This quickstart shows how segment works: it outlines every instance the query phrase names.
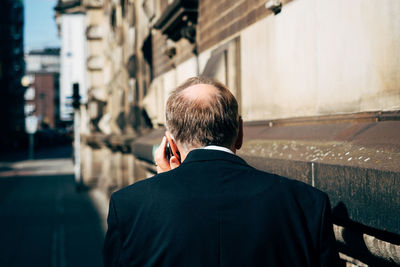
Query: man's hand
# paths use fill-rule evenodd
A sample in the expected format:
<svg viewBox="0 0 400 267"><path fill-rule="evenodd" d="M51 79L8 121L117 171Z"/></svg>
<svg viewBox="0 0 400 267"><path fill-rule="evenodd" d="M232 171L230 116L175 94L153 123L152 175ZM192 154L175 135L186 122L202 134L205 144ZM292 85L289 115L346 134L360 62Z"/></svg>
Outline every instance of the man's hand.
<svg viewBox="0 0 400 267"><path fill-rule="evenodd" d="M157 167L157 173L160 173L165 172L171 170L170 162L169 161L165 153L167 144L167 138L164 136L159 147L155 150L154 157L155 162Z"/></svg>
<svg viewBox="0 0 400 267"><path fill-rule="evenodd" d="M167 131L166 131L161 143L159 147L155 150L154 157L155 162L157 166L157 173L160 173L168 171L177 167L181 164L181 157L180 152L171 134ZM171 157L168 159L166 151L167 147L167 142L169 143L170 149Z"/></svg>

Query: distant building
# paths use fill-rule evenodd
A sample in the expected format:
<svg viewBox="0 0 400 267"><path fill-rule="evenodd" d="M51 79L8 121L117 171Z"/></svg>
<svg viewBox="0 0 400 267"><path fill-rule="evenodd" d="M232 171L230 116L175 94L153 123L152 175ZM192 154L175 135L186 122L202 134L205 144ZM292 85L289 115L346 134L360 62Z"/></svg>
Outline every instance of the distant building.
<svg viewBox="0 0 400 267"><path fill-rule="evenodd" d="M39 124L39 129L44 128L53 128L61 126L60 119L59 73L60 71L60 48L46 48L41 50L35 50L31 51L25 56L26 68L26 75L25 77L28 87L25 93L25 116L32 115L37 116Z"/></svg>
<svg viewBox="0 0 400 267"><path fill-rule="evenodd" d="M39 50L33 50L28 53L25 58L26 70L28 72L55 72L60 73L60 48L46 48Z"/></svg>
<svg viewBox="0 0 400 267"><path fill-rule="evenodd" d="M21 79L24 73L23 34L24 19L23 10L24 8L22 0L4 0L1 2L0 17L0 123L1 130L0 133L0 149L11 148L15 148L22 140L25 132L24 125L24 113L23 108L24 104L23 99L24 89L21 84Z"/></svg>
<svg viewBox="0 0 400 267"><path fill-rule="evenodd" d="M80 7L80 1L71 0L73 1L58 1L57 5L55 9L57 12L57 21L59 28L59 34L61 38L61 52L60 57L61 61L60 80L60 116L62 121L72 121L73 117L72 96L73 90L72 88L74 83L78 83L80 88L81 103L87 103L86 72L86 34L85 36L86 23L85 19L86 15Z"/></svg>

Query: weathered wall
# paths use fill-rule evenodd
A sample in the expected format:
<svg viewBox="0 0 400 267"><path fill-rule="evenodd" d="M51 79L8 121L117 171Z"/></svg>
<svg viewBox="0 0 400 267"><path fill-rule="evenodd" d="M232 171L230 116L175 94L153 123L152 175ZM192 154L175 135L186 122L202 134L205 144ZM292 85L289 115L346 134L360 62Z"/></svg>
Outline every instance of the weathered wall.
<svg viewBox="0 0 400 267"><path fill-rule="evenodd" d="M400 56L397 52L400 48L400 19L394 11L400 9L400 2L392 0L378 2L370 0L340 1L295 0L285 1L281 13L274 15L264 7L265 1L250 3L246 1L200 1L197 34L197 42L200 53L197 63L195 56L188 56L189 45L177 50L177 55L171 60L164 54L168 46L164 36L155 30L153 44L155 77L161 77L172 71L176 71L176 85L182 81L181 77L187 77L203 71L212 51L236 37L240 40L238 50L241 56L237 66L228 61L229 70L236 68L235 74L239 82L237 98L241 101L242 116L248 121L352 113L382 110L396 110L400 108L400 71Z"/></svg>
<svg viewBox="0 0 400 267"><path fill-rule="evenodd" d="M283 6L282 12L275 16L269 16L241 32L242 101L243 115L246 120L256 120L358 112L376 110L395 110L400 108L400 56L398 52L400 47L400 18L395 11L400 9L400 2L395 0L378 1L364 0L345 1L311 0L297 0Z"/></svg>

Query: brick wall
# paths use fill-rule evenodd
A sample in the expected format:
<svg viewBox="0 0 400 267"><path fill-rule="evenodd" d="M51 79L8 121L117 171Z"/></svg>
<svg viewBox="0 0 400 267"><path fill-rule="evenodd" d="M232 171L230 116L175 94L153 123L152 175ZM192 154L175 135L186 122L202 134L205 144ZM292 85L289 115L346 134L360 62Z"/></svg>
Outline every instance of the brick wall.
<svg viewBox="0 0 400 267"><path fill-rule="evenodd" d="M197 36L198 52L200 53L227 38L239 32L248 26L272 14L272 11L265 8L265 4L266 0L201 0L199 3L198 13ZM176 55L171 59L166 56L165 52L167 48L167 38L158 31L153 31L153 71L154 77L158 76L184 61L193 56L193 46L185 41L181 40L175 44L176 50ZM164 12L167 5L167 1L163 0L159 8ZM283 0L283 4L293 0Z"/></svg>
<svg viewBox="0 0 400 267"><path fill-rule="evenodd" d="M197 32L197 38L199 49L199 53L207 49L234 34L240 31L246 27L273 13L264 7L266 0L221 0L217 1L213 0L203 0L199 2L199 12ZM281 1L285 3L290 1Z"/></svg>
<svg viewBox="0 0 400 267"><path fill-rule="evenodd" d="M55 104L56 100L55 97L54 78L55 74L51 73L41 73L39 74L35 74L35 81L33 86L35 89L35 104L36 108L35 115L41 117L42 117L43 122L47 122L51 129L55 127L55 119L56 109Z"/></svg>

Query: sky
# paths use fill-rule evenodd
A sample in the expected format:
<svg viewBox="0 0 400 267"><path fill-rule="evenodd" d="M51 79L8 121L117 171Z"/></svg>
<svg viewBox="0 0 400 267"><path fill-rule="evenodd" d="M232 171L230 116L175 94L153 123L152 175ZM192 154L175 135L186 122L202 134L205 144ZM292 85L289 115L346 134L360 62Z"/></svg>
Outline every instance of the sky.
<svg viewBox="0 0 400 267"><path fill-rule="evenodd" d="M27 52L33 49L41 49L47 47L60 47L61 42L58 36L57 27L54 16L54 8L58 0L24 0L24 14L25 18L24 23L24 41L25 51Z"/></svg>

